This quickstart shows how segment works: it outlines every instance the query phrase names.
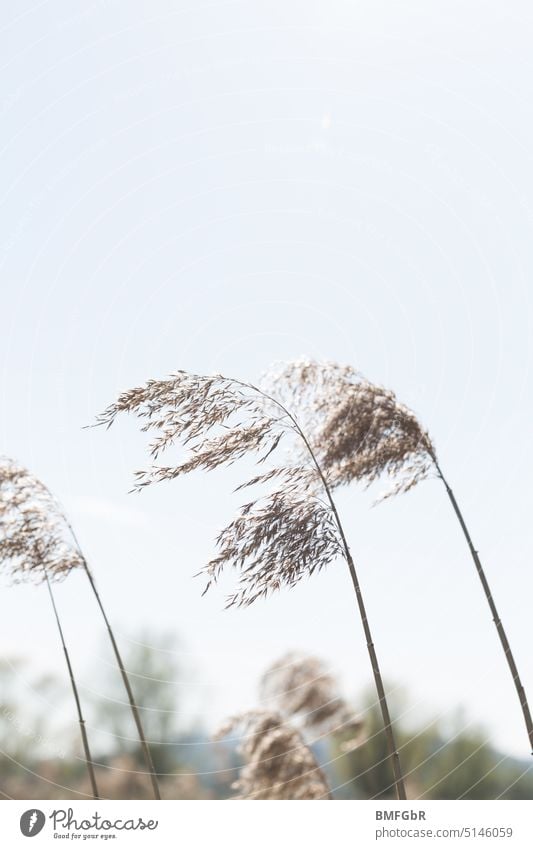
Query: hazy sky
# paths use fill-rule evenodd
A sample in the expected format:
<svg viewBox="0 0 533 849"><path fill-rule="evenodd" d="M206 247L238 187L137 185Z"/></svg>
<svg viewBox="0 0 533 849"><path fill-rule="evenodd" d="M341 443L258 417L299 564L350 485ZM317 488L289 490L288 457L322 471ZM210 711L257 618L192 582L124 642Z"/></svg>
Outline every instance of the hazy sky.
<svg viewBox="0 0 533 849"><path fill-rule="evenodd" d="M133 470L144 466L144 442L133 421L122 420L110 431L82 430L121 390L181 368L255 378L273 361L307 355L350 363L391 388L420 414L436 441L442 463L468 517L529 693L533 699L531 524L531 287L533 244L531 7L526 2L278 0L239 2L4 2L1 19L1 222L0 450L30 466L59 495L69 511L125 647L146 629L178 633L188 700L184 720L201 711L212 724L255 703L256 682L265 665L292 647L320 655L340 674L346 693L355 697L370 680L370 669L347 569L343 563L245 611L223 611L224 595L235 583L232 574L202 599L203 582L192 577L211 555L213 538L240 500L230 494L239 470L200 475L129 496ZM465 706L465 722L481 723L495 743L527 758L528 750L520 709L479 582L442 487L430 480L409 495L371 509L373 497L350 488L339 496L386 679L406 687L411 715L430 715ZM6 587L0 592L1 654L33 655L35 669L63 672L63 661L44 589ZM99 650L104 631L81 574L62 585L57 594L84 688L98 691L110 658Z"/></svg>

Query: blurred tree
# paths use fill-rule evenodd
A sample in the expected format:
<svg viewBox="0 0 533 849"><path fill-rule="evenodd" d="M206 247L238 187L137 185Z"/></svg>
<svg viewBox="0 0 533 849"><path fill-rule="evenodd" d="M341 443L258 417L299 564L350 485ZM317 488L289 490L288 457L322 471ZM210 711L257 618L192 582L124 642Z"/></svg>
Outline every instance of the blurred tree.
<svg viewBox="0 0 533 849"><path fill-rule="evenodd" d="M340 787L336 795L344 798L391 799L396 798L394 779L388 756L388 749L379 707L376 702L374 693L370 691L363 696L363 707L359 714L363 724L363 741L355 750L344 753L338 741L332 738L332 745L334 762L338 776L332 783L333 787ZM395 717L398 712L398 697L390 699L391 714L397 735L397 742L402 754L402 765L407 788L408 765L404 762L404 740L402 730ZM388 692L392 693L394 688L389 688ZM408 797L412 796L408 787Z"/></svg>
<svg viewBox="0 0 533 849"><path fill-rule="evenodd" d="M449 723L425 723L422 727L406 729L395 719L409 798L440 799L533 799L533 764L498 753L479 729L465 730L465 720L459 714ZM336 767L336 777L332 787L338 787L337 796L346 798L393 799L395 795L392 775L387 760L387 751L377 706L373 694L369 692L364 701L366 708L361 712L365 725L366 739L358 748L343 755L334 741L332 753ZM392 702L393 714L400 715L400 699Z"/></svg>
<svg viewBox="0 0 533 849"><path fill-rule="evenodd" d="M176 636L169 633L157 634L146 631L130 644L124 655L126 665L156 769L159 774L175 771L179 761L179 744L177 739L181 729L179 706L181 693L180 681L181 667L177 659ZM109 670L94 706L95 724L100 732L104 729L108 738L106 748L122 755L127 755L140 765L138 745L128 714L128 707L114 668Z"/></svg>

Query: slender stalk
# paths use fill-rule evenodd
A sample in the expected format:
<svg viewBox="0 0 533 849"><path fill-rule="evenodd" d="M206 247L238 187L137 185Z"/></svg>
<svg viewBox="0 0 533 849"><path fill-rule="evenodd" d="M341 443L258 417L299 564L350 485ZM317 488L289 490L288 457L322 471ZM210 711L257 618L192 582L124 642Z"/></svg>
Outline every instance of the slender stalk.
<svg viewBox="0 0 533 849"><path fill-rule="evenodd" d="M139 712L125 667L112 629L94 581L93 576L84 558L84 567L94 594L106 625L111 643L126 691L134 720L140 741L147 769L150 776L154 796L157 800L161 799L160 789L157 776L148 744L145 735Z"/></svg>
<svg viewBox="0 0 533 849"><path fill-rule="evenodd" d="M407 799L403 778L399 753L396 745L394 733L381 673L363 598L354 562L333 496L322 469L314 452L306 436L294 415L279 401L252 384L247 384L235 381L254 390L278 406L291 421L304 444L318 473L337 525L341 539L345 558L356 594L357 602L365 636L384 725L388 748L393 770L395 788L398 799L403 800Z"/></svg>
<svg viewBox="0 0 533 849"><path fill-rule="evenodd" d="M46 575L46 581L56 621L72 687L77 711L86 763L91 785L93 797L96 799L100 798L98 791L97 786L93 763L91 757L87 734L78 691L68 651L66 645L62 628L48 575Z"/></svg>
<svg viewBox="0 0 533 849"><path fill-rule="evenodd" d="M81 547L75 532L65 514L65 521L82 559L83 565L104 620L115 656L127 694L131 710L140 741L146 765L150 778L155 799L160 800L161 796L157 775L149 747L145 735L139 712L125 667L114 634L98 591L92 573L82 552Z"/></svg>
<svg viewBox="0 0 533 849"><path fill-rule="evenodd" d="M527 698L510 646L508 639L496 607L489 584L482 566L478 553L475 548L465 521L454 494L442 472L436 457L432 456L438 475L444 485L466 540L492 614L499 638L510 670L520 703L526 727L530 745L533 755L533 723Z"/></svg>

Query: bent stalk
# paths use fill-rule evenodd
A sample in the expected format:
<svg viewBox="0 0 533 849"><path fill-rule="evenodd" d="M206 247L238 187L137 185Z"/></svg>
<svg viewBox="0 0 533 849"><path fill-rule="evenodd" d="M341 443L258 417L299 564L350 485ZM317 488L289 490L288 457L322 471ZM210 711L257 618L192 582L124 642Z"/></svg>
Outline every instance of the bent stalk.
<svg viewBox="0 0 533 849"><path fill-rule="evenodd" d="M88 741L88 739L78 691L68 650L65 642L64 635L48 575L46 575L46 581L48 590L64 653L77 710L79 724L87 769L89 774L93 797L96 799L100 798L97 787L96 779Z"/></svg>
<svg viewBox="0 0 533 849"><path fill-rule="evenodd" d="M295 417L283 404L254 385L241 383L241 385L251 388L278 406L291 421L304 444L317 471L335 519L342 543L345 560L348 566L356 597L372 668L373 675L380 706L394 778L394 782L397 798L404 801L407 797L403 777L399 753L396 745L393 727L376 651L354 562L333 496L324 474L310 443Z"/></svg>
<svg viewBox="0 0 533 849"><path fill-rule="evenodd" d="M531 751L533 755L533 723L527 698L510 646L508 639L493 598L492 593L477 551L475 548L465 521L454 494L442 472L435 455L433 459L439 477L444 485L466 540L492 614L493 619L513 680L517 692L523 715L530 744Z"/></svg>
<svg viewBox="0 0 533 849"><path fill-rule="evenodd" d="M157 776L148 744L145 735L139 712L122 658L114 634L107 616L97 589L91 572L87 564L84 559L84 567L94 594L103 617L126 691L134 721L136 726L142 749L145 762L151 781L154 796L157 800L161 799L160 789Z"/></svg>
<svg viewBox="0 0 533 849"><path fill-rule="evenodd" d="M132 714L138 734L147 770L150 777L154 798L160 801L161 797L158 780L150 750L145 735L139 712L125 667L115 637L93 577L92 573L82 552L77 537L71 524L67 521L68 527L82 560L82 563L106 626L112 647L120 672L128 698Z"/></svg>

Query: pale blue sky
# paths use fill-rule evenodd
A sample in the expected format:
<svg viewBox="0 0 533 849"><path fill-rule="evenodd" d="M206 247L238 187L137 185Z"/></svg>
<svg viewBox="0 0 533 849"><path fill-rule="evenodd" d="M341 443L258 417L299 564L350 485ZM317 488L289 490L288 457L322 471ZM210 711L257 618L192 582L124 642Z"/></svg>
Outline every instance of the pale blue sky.
<svg viewBox="0 0 533 849"><path fill-rule="evenodd" d="M188 679L189 716L200 709L212 724L254 702L256 680L266 664L291 647L321 655L340 674L347 693L354 696L370 679L369 661L344 564L246 611L222 610L232 575L202 600L196 574L211 553L214 534L231 516L238 470L198 476L128 496L133 471L144 463L144 443L133 422L123 421L109 432L82 430L121 390L179 368L256 378L272 361L306 355L353 363L368 376L393 388L427 423L471 525L532 699L531 643L531 286L533 247L531 8L524 2L359 2L284 0L244 2L13 2L4 2L1 23L1 222L0 451L19 458L51 486L68 508L124 644L147 626L178 632L186 663L198 668ZM340 497L385 676L407 687L415 711L426 715L464 705L468 719L483 724L493 740L515 754L529 753L519 707L481 589L442 488L432 480L405 497L370 510L371 496L347 489ZM64 671L44 590L22 587L0 592L1 653L33 654L36 668ZM95 687L88 671L109 661L99 655L100 622L80 574L57 591L85 687Z"/></svg>

